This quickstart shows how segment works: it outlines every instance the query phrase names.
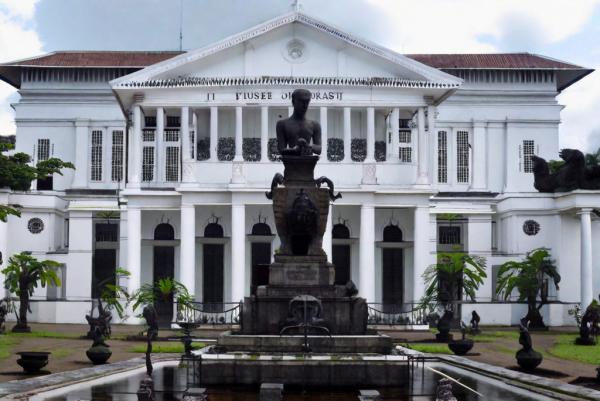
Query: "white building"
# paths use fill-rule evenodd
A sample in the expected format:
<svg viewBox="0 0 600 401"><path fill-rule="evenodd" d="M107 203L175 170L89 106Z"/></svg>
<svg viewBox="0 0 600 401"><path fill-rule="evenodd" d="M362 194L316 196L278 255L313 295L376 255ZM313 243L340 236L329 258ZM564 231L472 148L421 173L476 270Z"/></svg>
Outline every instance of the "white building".
<svg viewBox="0 0 600 401"><path fill-rule="evenodd" d="M593 211L600 208L600 195L584 191L562 194L541 194L534 189L529 155L536 154L547 159L557 159L561 106L555 97L592 70L534 54L402 55L342 31L301 12L291 12L204 48L183 52L60 52L0 65L0 78L19 89L21 99L16 103L17 151L29 153L36 162L52 156L76 163L77 169L35 184L28 193L0 192L0 202L23 205L22 216L0 224L0 251L5 257L24 250L62 262L62 288L36 289L35 298L54 301L34 303L33 322L84 322L95 282L112 275L117 265L130 270L129 289L165 276L176 277L202 302L237 302L267 280L269 259L278 245L270 202L264 194L275 172L282 172L282 163L271 160L276 121L290 113L290 91L301 86L314 92L309 117L322 123L324 149L316 174L330 177L344 196L333 205L325 248L336 265L338 282L352 279L368 302L409 305L423 295L422 272L435 261L435 251L456 247L487 258L488 279L476 295L481 304L462 306L465 316L475 307L486 324L509 324L525 314L525 306L495 301L494 288L497 265L542 245L551 248L562 275L561 290L548 289L557 302L543 309L547 324L568 324L570 304L590 299L600 291L600 248L590 246L600 233ZM450 214L458 215L454 222L439 218Z"/></svg>

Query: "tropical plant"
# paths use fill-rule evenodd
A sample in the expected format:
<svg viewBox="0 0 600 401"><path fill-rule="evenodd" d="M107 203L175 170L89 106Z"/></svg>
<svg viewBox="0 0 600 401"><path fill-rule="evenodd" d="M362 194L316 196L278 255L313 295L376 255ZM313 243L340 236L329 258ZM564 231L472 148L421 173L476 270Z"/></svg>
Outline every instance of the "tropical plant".
<svg viewBox="0 0 600 401"><path fill-rule="evenodd" d="M54 285L60 285L60 280L56 274L56 270L61 264L55 261L47 260L39 261L28 252L21 252L10 257L7 267L1 271L5 277L5 288L18 296L20 301L19 310L17 317L17 325L13 327L13 331L30 331L27 321L27 314L30 309L30 298L37 287L38 283L43 287L50 283Z"/></svg>
<svg viewBox="0 0 600 401"><path fill-rule="evenodd" d="M132 308L136 311L140 306L147 305L152 305L158 301L161 301L167 304L172 298L178 305L178 307L183 307L190 306L193 301L193 297L188 291L186 287L181 283L171 278L163 278L153 283L147 283L141 286L135 293L131 294L131 298L133 303Z"/></svg>
<svg viewBox="0 0 600 401"><path fill-rule="evenodd" d="M446 310L449 304L458 300L462 293L471 300L475 299L476 292L479 287L487 276L485 271L486 263L485 258L460 252L445 252L437 254L437 263L428 267L424 272L423 277L426 288L425 293L420 302L420 308L432 310L434 307L442 305Z"/></svg>
<svg viewBox="0 0 600 401"><path fill-rule="evenodd" d="M126 316L125 311L130 302L130 296L125 287L119 285L120 279L126 277L130 276L130 272L122 268L117 268L115 274L115 279L113 283L113 277L104 279L97 284L100 289L100 299L105 306L110 310L114 310L118 315L120 319L124 319Z"/></svg>
<svg viewBox="0 0 600 401"><path fill-rule="evenodd" d="M561 279L554 261L551 256L548 248L537 248L527 253L524 259L520 262L514 261L509 261L500 266L498 273L497 286L495 290L497 294L501 296L506 300L511 297L513 290L517 290L519 294L518 300L521 302L526 301L528 305L528 312L524 319L528 322L530 327L539 329L546 328L539 310L548 302L548 296L545 283L548 278L553 280L556 290Z"/></svg>

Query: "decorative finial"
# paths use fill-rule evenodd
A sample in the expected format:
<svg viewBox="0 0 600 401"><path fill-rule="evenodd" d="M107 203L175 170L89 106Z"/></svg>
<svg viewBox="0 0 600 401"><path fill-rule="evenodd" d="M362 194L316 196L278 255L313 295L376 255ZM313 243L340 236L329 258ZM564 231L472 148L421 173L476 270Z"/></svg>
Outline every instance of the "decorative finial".
<svg viewBox="0 0 600 401"><path fill-rule="evenodd" d="M302 5L300 0L293 0L292 5L294 11L296 12L300 12L302 8Z"/></svg>

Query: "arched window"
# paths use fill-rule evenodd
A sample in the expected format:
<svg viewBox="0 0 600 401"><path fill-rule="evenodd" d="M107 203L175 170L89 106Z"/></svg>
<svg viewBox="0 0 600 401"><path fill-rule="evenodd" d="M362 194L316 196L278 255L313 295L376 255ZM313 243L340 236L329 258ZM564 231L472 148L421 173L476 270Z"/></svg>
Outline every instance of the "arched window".
<svg viewBox="0 0 600 401"><path fill-rule="evenodd" d="M383 231L383 241L386 242L402 242L402 232L400 228L398 226L390 224L390 225L386 226Z"/></svg>
<svg viewBox="0 0 600 401"><path fill-rule="evenodd" d="M157 240L174 240L174 230L172 226L170 224L166 223L162 223L158 225L157 225L154 231L154 239Z"/></svg>
<svg viewBox="0 0 600 401"><path fill-rule="evenodd" d="M253 235L262 236L268 236L272 235L272 233L269 225L265 223L261 222L262 223L256 223L252 228L251 234Z"/></svg>
<svg viewBox="0 0 600 401"><path fill-rule="evenodd" d="M349 228L345 225L340 223L333 225L332 232L332 238L337 239L349 239L350 237L350 233Z"/></svg>
<svg viewBox="0 0 600 401"><path fill-rule="evenodd" d="M222 226L217 223L209 223L205 228L204 233L204 237L213 238L221 238L224 236L224 232Z"/></svg>

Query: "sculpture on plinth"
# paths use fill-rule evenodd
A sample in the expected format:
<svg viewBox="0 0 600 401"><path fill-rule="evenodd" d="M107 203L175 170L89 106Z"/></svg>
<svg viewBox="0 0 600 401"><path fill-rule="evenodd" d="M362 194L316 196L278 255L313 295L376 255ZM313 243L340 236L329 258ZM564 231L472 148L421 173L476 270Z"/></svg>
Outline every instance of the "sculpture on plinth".
<svg viewBox="0 0 600 401"><path fill-rule="evenodd" d="M452 392L452 381L447 378L443 378L438 381L438 385L436 391L436 401L455 401L457 400L454 396Z"/></svg>
<svg viewBox="0 0 600 401"><path fill-rule="evenodd" d="M472 317L470 321L470 326L471 324L470 330L471 334L478 334L482 331L479 328L479 324L481 319L477 312L474 309L472 312Z"/></svg>
<svg viewBox="0 0 600 401"><path fill-rule="evenodd" d="M155 340L158 335L158 316L156 310L152 304L145 306L142 313L148 327L147 332L147 346L145 355L146 369L147 376L140 382L140 386L137 392L138 401L154 401L154 389L152 377L153 368L151 359L152 347L152 341Z"/></svg>
<svg viewBox="0 0 600 401"><path fill-rule="evenodd" d="M89 315L86 315L85 317L89 325L89 330L87 334L87 338L91 339L95 338L97 329L99 330L101 335L105 338L110 338L111 333L111 329L112 313L107 309L103 307L101 298L98 298L96 305L97 314L94 313L94 305L92 305L92 309Z"/></svg>
<svg viewBox="0 0 600 401"><path fill-rule="evenodd" d="M534 187L540 192L552 193L557 192L567 192L578 189L582 189L591 190L600 189L600 166L587 167L585 163L585 156L581 151L574 149L562 149L559 154L564 163L557 171L551 173L548 162L543 158L533 155L531 159L533 163L534 183Z"/></svg>
<svg viewBox="0 0 600 401"><path fill-rule="evenodd" d="M600 332L600 304L594 299L587 308L582 317L579 331L580 335L574 342L578 345L596 345L596 338Z"/></svg>
<svg viewBox="0 0 600 401"><path fill-rule="evenodd" d="M525 318L523 318L519 326L520 334L519 338L519 342L523 348L516 352L516 358L519 365L523 370L527 371L531 371L535 369L543 360L543 356L538 352L533 349L531 337L527 327L527 323Z"/></svg>

